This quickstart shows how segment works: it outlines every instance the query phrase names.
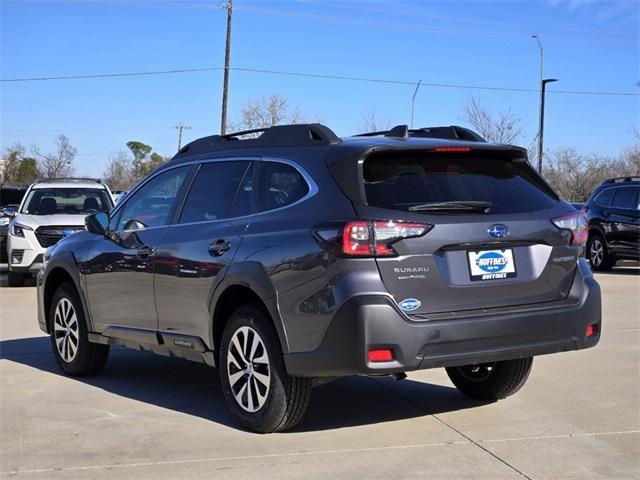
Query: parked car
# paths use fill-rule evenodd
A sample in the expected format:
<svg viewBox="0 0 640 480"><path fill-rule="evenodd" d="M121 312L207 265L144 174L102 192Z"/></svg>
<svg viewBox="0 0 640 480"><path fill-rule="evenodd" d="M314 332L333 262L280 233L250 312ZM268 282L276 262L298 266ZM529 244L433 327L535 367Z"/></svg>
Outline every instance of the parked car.
<svg viewBox="0 0 640 480"><path fill-rule="evenodd" d="M0 184L0 263L4 263L7 262L7 250L6 245L8 230L8 225L12 216L25 194L27 188L4 184Z"/></svg>
<svg viewBox="0 0 640 480"><path fill-rule="evenodd" d="M595 189L587 203L586 210L589 221L589 233L587 253L592 269L598 271L606 271L614 267L618 260L640 260L640 177L621 177L606 180Z"/></svg>
<svg viewBox="0 0 640 480"><path fill-rule="evenodd" d="M121 190L115 190L111 192L114 198L116 206L121 201L122 201L126 195L127 193L127 191Z"/></svg>
<svg viewBox="0 0 640 480"><path fill-rule="evenodd" d="M243 140L243 133L208 137L192 142L133 189L111 213L97 213L86 218L87 231L66 238L47 252L37 281L39 327L50 336L56 362L69 375L97 374L105 365L111 343L217 365L223 392L231 412L249 429L263 433L290 429L303 417L315 380L350 375L392 375L401 380L409 370L444 367L456 387L469 397L486 400L504 399L519 390L529 377L533 356L592 347L598 343L601 323L600 290L581 254L587 234L585 214L564 203L529 165L525 148L485 143L476 133L456 126L410 130L406 127L341 139L322 124L270 127L257 138Z"/></svg>
<svg viewBox="0 0 640 480"><path fill-rule="evenodd" d="M72 178L38 180L29 187L9 226L6 249L8 254L9 263L8 282L10 286L22 286L25 278L41 268L43 255L46 249L54 245L63 237L84 229L84 216L99 211L108 212L113 206L113 200L107 186L99 180Z"/></svg>

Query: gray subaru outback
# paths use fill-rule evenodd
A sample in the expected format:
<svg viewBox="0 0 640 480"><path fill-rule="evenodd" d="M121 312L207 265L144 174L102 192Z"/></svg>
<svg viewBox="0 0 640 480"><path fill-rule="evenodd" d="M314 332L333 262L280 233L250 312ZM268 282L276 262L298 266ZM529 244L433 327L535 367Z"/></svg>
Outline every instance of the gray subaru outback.
<svg viewBox="0 0 640 480"><path fill-rule="evenodd" d="M475 399L498 400L517 392L528 378L534 356L596 346L601 333L600 289L582 255L587 233L585 214L567 205L529 165L524 148L488 143L471 130L455 126L414 129L402 127L340 139L326 126L311 124L284 126L199 139L183 147L174 158L153 172L108 214L99 212L87 218L85 231L67 237L48 250L37 281L39 326L50 335L55 359L65 373L78 376L98 373L104 366L113 343L217 366L224 395L232 413L245 427L258 432L286 431L301 421L314 386L328 378L352 375L392 375L401 380L407 371L443 367L459 391Z"/></svg>

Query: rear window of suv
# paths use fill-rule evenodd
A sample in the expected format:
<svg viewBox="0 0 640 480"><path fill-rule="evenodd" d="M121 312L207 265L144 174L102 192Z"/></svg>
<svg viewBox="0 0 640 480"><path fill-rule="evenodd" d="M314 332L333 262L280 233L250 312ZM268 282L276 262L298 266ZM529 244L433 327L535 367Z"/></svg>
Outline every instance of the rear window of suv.
<svg viewBox="0 0 640 480"><path fill-rule="evenodd" d="M523 162L515 162L502 158L494 158L490 152L440 153L425 152L402 154L388 152L371 156L364 160L363 171L367 203L371 206L406 211L413 206L435 202L491 202L490 214L507 214L543 210L551 207L559 200L556 196L529 165Z"/></svg>

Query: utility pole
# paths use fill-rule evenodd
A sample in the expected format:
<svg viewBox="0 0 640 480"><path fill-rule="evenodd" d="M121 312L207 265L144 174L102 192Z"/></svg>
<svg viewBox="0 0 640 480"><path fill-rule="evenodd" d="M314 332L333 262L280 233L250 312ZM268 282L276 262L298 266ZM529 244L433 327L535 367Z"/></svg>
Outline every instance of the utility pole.
<svg viewBox="0 0 640 480"><path fill-rule="evenodd" d="M179 131L178 142L178 151L181 149L182 143L183 130L187 129L191 129L191 127L187 125L182 122L179 122L174 128L178 130Z"/></svg>
<svg viewBox="0 0 640 480"><path fill-rule="evenodd" d="M414 110L416 95L417 97L418 90L421 84L421 78L417 83L412 99L411 114L411 123L410 125L412 129L414 125Z"/></svg>
<svg viewBox="0 0 640 480"><path fill-rule="evenodd" d="M224 73L223 92L222 103L221 126L221 135L226 134L227 118L227 109L228 87L230 55L231 33L231 25L233 5L231 0L227 0L226 4L227 12L227 25L226 36L225 59Z"/></svg>
<svg viewBox="0 0 640 480"><path fill-rule="evenodd" d="M557 79L542 79L541 84L541 92L540 115L539 133L538 140L538 172L542 173L542 158L543 146L544 124L545 97L546 84L558 81Z"/></svg>

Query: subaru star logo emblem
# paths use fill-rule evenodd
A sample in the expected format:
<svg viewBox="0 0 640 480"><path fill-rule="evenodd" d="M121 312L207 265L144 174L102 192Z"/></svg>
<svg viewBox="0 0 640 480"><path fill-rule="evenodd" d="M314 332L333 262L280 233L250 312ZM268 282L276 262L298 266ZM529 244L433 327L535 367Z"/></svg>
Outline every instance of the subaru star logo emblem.
<svg viewBox="0 0 640 480"><path fill-rule="evenodd" d="M68 229L64 229L62 233L63 233L64 236L68 236L74 233L75 231L74 229L66 228Z"/></svg>
<svg viewBox="0 0 640 480"><path fill-rule="evenodd" d="M499 224L495 224L490 227L487 231L489 235L490 236L494 238L505 238L509 236L510 232L508 228L504 225Z"/></svg>

